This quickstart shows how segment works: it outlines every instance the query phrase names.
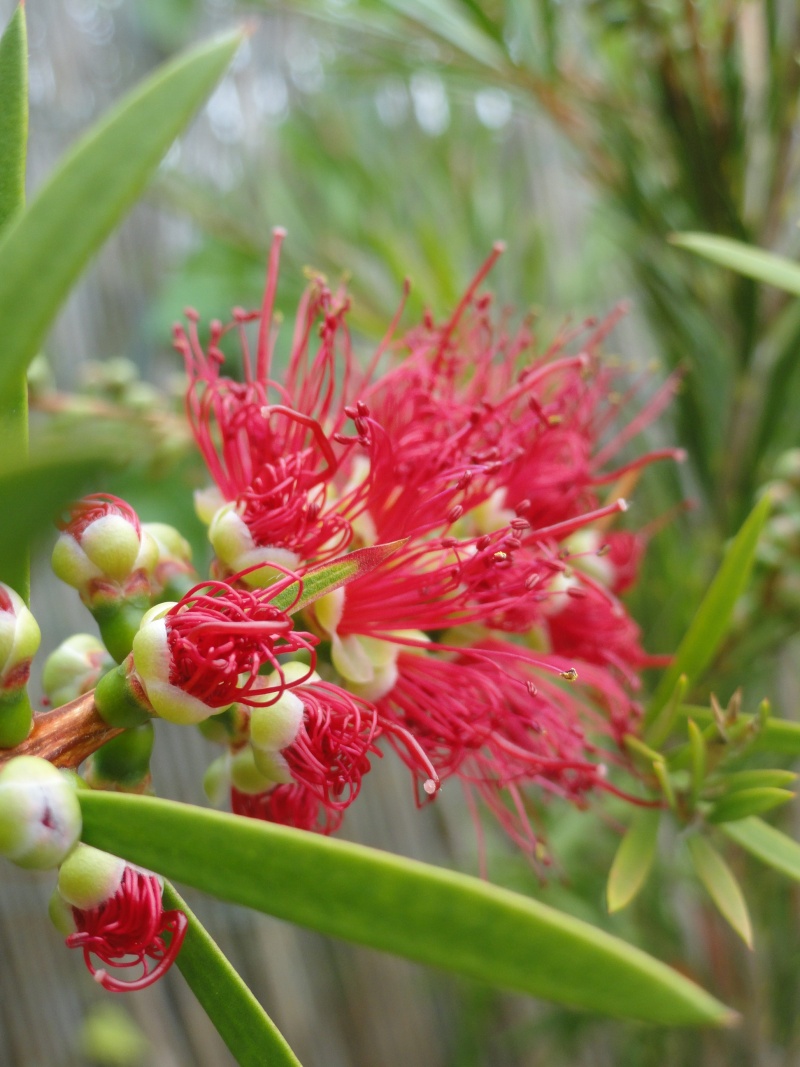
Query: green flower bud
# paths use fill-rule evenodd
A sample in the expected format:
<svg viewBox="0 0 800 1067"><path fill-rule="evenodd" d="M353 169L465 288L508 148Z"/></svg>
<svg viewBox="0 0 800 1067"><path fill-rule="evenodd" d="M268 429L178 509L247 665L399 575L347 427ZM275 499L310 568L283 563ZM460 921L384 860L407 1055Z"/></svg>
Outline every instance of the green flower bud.
<svg viewBox="0 0 800 1067"><path fill-rule="evenodd" d="M293 691L285 691L277 702L271 705L252 708L250 723L250 737L252 745L256 748L273 752L277 752L289 746L295 739L303 719L304 710L302 701Z"/></svg>
<svg viewBox="0 0 800 1067"><path fill-rule="evenodd" d="M74 784L45 759L29 756L19 756L9 761L0 772L0 853L23 868L48 869L58 866L65 859L79 839L82 825L81 812Z"/></svg>
<svg viewBox="0 0 800 1067"><path fill-rule="evenodd" d="M96 907L112 897L119 889L126 864L122 859L80 842L60 867L58 879L58 892L67 903L82 910L87 910Z"/></svg>
<svg viewBox="0 0 800 1067"><path fill-rule="evenodd" d="M28 678L31 660L39 647L41 634L38 624L20 596L6 584L0 582L0 690L17 690L23 688Z"/></svg>
<svg viewBox="0 0 800 1067"><path fill-rule="evenodd" d="M99 638L89 634L76 634L66 640L53 651L45 663L42 675L43 690L53 706L59 706L73 700L94 688L101 676L115 665Z"/></svg>
<svg viewBox="0 0 800 1067"><path fill-rule="evenodd" d="M228 503L218 510L211 520L208 533L209 539L218 558L233 574L264 563L261 568L243 576L242 581L252 588L264 588L270 585L278 578L283 576L283 572L269 566L271 562L288 570L296 569L300 561L297 554L287 549L271 546L257 546L247 525L237 512L235 503Z"/></svg>
<svg viewBox="0 0 800 1067"><path fill-rule="evenodd" d="M257 794L265 791L274 784L274 780L263 774L256 765L254 753L251 747L246 747L230 756L230 776L232 784L240 793Z"/></svg>

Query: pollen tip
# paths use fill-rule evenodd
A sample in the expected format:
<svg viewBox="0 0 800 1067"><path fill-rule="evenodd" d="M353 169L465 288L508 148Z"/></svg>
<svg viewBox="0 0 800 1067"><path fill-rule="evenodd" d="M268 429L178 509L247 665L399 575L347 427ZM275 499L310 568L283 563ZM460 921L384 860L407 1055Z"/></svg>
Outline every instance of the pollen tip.
<svg viewBox="0 0 800 1067"><path fill-rule="evenodd" d="M625 512L629 511L629 505L628 501L621 497L617 502L617 506L620 511Z"/></svg>
<svg viewBox="0 0 800 1067"><path fill-rule="evenodd" d="M505 240L500 239L495 241L492 247L494 252L498 254L501 254L505 252L507 248L507 244Z"/></svg>
<svg viewBox="0 0 800 1067"><path fill-rule="evenodd" d="M440 783L431 778L428 778L423 785L423 789L426 794L430 796L434 795L440 789Z"/></svg>
<svg viewBox="0 0 800 1067"><path fill-rule="evenodd" d="M282 240L286 237L288 232L286 228L282 226L275 226L272 230L272 234L274 238L278 240Z"/></svg>

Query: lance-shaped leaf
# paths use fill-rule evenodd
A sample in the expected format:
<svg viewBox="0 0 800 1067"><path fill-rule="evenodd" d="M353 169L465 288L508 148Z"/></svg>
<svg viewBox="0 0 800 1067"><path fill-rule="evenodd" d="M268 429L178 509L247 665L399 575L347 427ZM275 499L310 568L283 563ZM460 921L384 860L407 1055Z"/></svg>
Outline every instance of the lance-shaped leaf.
<svg viewBox="0 0 800 1067"><path fill-rule="evenodd" d="M24 211L4 229L0 243L0 320L3 342L0 360L0 398L6 394L38 351L60 305L88 260L138 197L168 148L223 73L240 42L241 34L232 34L205 44L167 65L130 94L77 144Z"/></svg>
<svg viewBox="0 0 800 1067"><path fill-rule="evenodd" d="M661 812L656 809L644 809L637 813L619 846L610 870L607 888L607 900L609 912L613 913L626 907L635 897L644 885L651 870L655 855Z"/></svg>
<svg viewBox="0 0 800 1067"><path fill-rule="evenodd" d="M24 206L28 115L27 69L27 32L24 8L20 3L0 40L0 233ZM25 373L22 368L11 383L0 407L0 454L21 457L26 454L28 443L28 418L27 385ZM16 546L6 546L0 557L0 579L10 585L27 601L29 597L29 542L21 540Z"/></svg>
<svg viewBox="0 0 800 1067"><path fill-rule="evenodd" d="M694 834L687 839L687 845L695 871L720 912L751 949L752 947L752 928L746 903L738 882L726 862L717 850L701 834Z"/></svg>
<svg viewBox="0 0 800 1067"><path fill-rule="evenodd" d="M771 506L769 498L765 496L757 504L728 548L721 566L701 603L669 669L664 673L648 710L647 721L652 724L673 693L681 675L686 675L690 687L710 663L729 627L735 603L746 587L759 536Z"/></svg>
<svg viewBox="0 0 800 1067"><path fill-rule="evenodd" d="M27 38L24 7L19 5L0 39L0 230L24 204L26 150L28 118L27 83Z"/></svg>
<svg viewBox="0 0 800 1067"><path fill-rule="evenodd" d="M793 799L795 795L792 791L774 786L764 786L737 790L723 796L714 805L706 817L710 823L725 823L764 813Z"/></svg>
<svg viewBox="0 0 800 1067"><path fill-rule="evenodd" d="M700 233L683 233L672 237L671 242L722 266L733 270L740 274L800 296L800 266L787 259L729 238Z"/></svg>
<svg viewBox="0 0 800 1067"><path fill-rule="evenodd" d="M800 881L800 844L759 818L751 817L719 827L725 835L758 859L796 881Z"/></svg>
<svg viewBox="0 0 800 1067"><path fill-rule="evenodd" d="M335 560L314 566L305 572L302 579L302 592L298 599L298 589L301 583L293 583L274 598L274 604L283 610L299 611L321 597L345 585L351 581L373 570L405 544L405 539L373 546L357 550Z"/></svg>
<svg viewBox="0 0 800 1067"><path fill-rule="evenodd" d="M81 791L85 841L222 899L251 907L316 930L480 980L594 1012L671 1024L726 1024L733 1015L705 991L660 962L604 932L542 904L477 879L375 850L282 826L146 797Z"/></svg>
<svg viewBox="0 0 800 1067"><path fill-rule="evenodd" d="M180 909L188 918L188 927L176 963L183 976L235 1058L239 1067L300 1067L300 1063L279 1031L201 923L175 889L167 883L163 891L164 905L170 909Z"/></svg>

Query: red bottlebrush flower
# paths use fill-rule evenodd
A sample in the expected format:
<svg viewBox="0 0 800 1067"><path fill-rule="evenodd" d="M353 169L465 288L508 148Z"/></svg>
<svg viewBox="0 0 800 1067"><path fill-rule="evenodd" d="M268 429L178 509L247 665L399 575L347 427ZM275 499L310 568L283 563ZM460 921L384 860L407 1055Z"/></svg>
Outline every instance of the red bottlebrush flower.
<svg viewBox="0 0 800 1067"><path fill-rule="evenodd" d="M285 718L277 729L271 727L269 707L255 713L251 725L251 742L254 748L256 766L268 777L278 782L271 789L254 795L231 786L231 808L238 814L321 833L332 833L340 827L342 815L361 791L362 778L370 771L370 757L382 757L377 742L383 732L377 711L372 704L329 682L315 681L292 688L291 699L302 703L302 712L292 739L280 749L258 747L259 743L268 742L272 735L283 735ZM414 737L401 724L387 722L387 731L410 765L425 772L425 790L430 794L439 787L436 772Z"/></svg>
<svg viewBox="0 0 800 1067"><path fill-rule="evenodd" d="M520 647L495 641L465 649L457 658L447 660L404 653L397 658L398 678L394 688L377 702L381 724L391 743L419 782L420 763L397 742L394 730L399 723L423 748L443 780L456 774L465 786L479 793L513 839L530 852L538 840L520 789L533 784L546 792L580 803L589 791L605 787L605 765L586 731L589 726L618 740L622 724L613 730L597 709L586 708L578 687L562 685ZM618 710L627 709L626 720L630 726L631 703L619 686L610 684ZM571 676L567 668L556 661L552 670Z"/></svg>
<svg viewBox="0 0 800 1067"><path fill-rule="evenodd" d="M291 696L302 703L302 713L292 740L278 751L260 749L256 745L268 731L271 709L266 708L256 713L251 726L251 736L256 754L256 764L281 783L257 799L234 788L232 792L232 809L238 813L329 834L339 828L344 810L354 801L360 790L362 777L370 770L370 756L381 756L376 744L380 733L377 712L371 704L335 685L318 680L296 686Z"/></svg>
<svg viewBox="0 0 800 1067"><path fill-rule="evenodd" d="M158 605L146 615L133 643L133 667L156 714L175 722L199 722L235 702L251 706L274 703L288 686L281 667L281 657L307 651L311 657L308 676L313 673L315 636L296 630L289 614L272 603L275 597L295 582L300 591L303 582L293 575L289 575L267 589L251 591L215 581L198 584L173 606ZM259 673L266 666L277 674L270 681Z"/></svg>
<svg viewBox="0 0 800 1067"><path fill-rule="evenodd" d="M354 371L345 317L350 302L343 292L333 293L320 278L314 282L298 309L288 371L283 383L271 378L273 308L283 230L275 230L264 299L260 315L236 310L234 324L240 335L245 381L237 382L220 374L224 359L218 344L229 328L213 322L207 352L199 342L196 313L190 311L188 331L176 326L175 344L185 361L190 382L186 405L192 429L222 501L231 504L211 525L210 536L218 556L231 571L274 559L289 566L334 556L344 550L353 538L351 522L363 508L366 485L346 486L347 474L340 471L345 454L364 436L359 411L345 406ZM257 352L253 361L244 327L252 319L260 319ZM345 438L340 431L350 417L355 419L357 437ZM341 365L344 379L340 391L336 387L337 364ZM249 580L255 585L260 577L253 571Z"/></svg>
<svg viewBox="0 0 800 1067"><path fill-rule="evenodd" d="M157 876L126 864L119 886L111 897L100 904L89 909L71 908L77 931L66 938L67 947L82 949L87 967L97 982L109 991L124 992L143 989L157 981L170 967L178 955L188 924L186 916L179 910L163 910L161 881ZM125 981L107 972L105 966L127 974L134 968L141 968L141 975ZM92 957L97 958L104 966L98 969Z"/></svg>

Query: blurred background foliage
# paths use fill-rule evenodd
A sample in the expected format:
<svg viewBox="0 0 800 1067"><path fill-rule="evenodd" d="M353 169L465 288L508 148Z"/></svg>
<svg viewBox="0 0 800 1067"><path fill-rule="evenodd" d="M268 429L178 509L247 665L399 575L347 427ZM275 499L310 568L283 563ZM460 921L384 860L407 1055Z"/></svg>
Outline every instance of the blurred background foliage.
<svg viewBox="0 0 800 1067"><path fill-rule="evenodd" d="M188 490L204 481L180 417L180 367L169 346L170 327L187 304L224 321L234 305L258 306L271 227L289 228L278 303L290 318L309 266L349 282L357 343L367 352L398 308L405 277L413 284L404 320L448 312L498 237L509 244L490 281L500 304L536 312L543 345L565 321L605 315L622 299L631 307L608 346L651 391L672 371L682 379L677 401L647 436L686 448L686 464L651 468L633 492L636 525L652 528L648 560L631 602L651 651L674 650L726 545L768 482L777 500L750 591L699 700L715 691L723 703L742 685L747 711L769 695L779 714L794 718L798 702L798 612L800 608L800 463L788 450L800 446L800 304L784 294L719 268L669 244L672 232L692 230L732 237L793 257L797 252L800 11L793 0L310 0L283 5L215 0L41 0L28 6L31 53L31 186L37 185L64 147L147 68L209 30L251 17L254 32L200 117L170 153L149 196L110 243L66 307L33 380L39 416L67 423L89 408L138 425L144 411L157 432L146 460L104 486L130 498L144 518L175 522L205 552ZM355 950L329 950L305 933L298 942L310 955L305 985L273 997L292 959L270 963L270 980L260 991L307 1066L337 1064L509 1065L800 1064L798 894L785 882L737 857L756 928L756 951L751 955L705 902L667 828L656 870L642 896L620 916L607 916L603 888L625 813L611 806L593 816L553 806L544 815L560 868L546 888L489 833L492 878L550 901L677 963L744 1013L739 1030L698 1036L597 1021L464 984L400 979L402 1030L418 1030L421 1054L398 1036L381 1044L380 1026L394 1005L365 979L342 992ZM457 802L398 827L392 813L406 794L384 775L364 789L375 823L350 826L356 837L464 867L474 864L472 828ZM166 1039L169 1023L150 1026L136 1009L151 1042L130 1063L202 1063L197 1046ZM246 974L258 968L242 926L232 926L230 955ZM37 585L42 617L67 603L41 570ZM297 1042L296 1029L325 1023L334 1045ZM75 627L65 608L48 635L54 644ZM59 1063L115 1062L62 1048ZM175 994L153 994L158 1012L175 1010ZM791 829L797 813L785 810L781 825ZM288 943L273 923L272 944ZM13 8L0 0L2 22Z"/></svg>

